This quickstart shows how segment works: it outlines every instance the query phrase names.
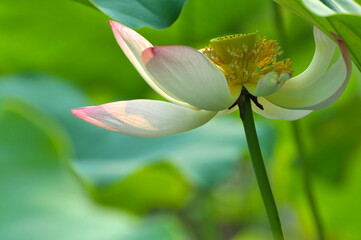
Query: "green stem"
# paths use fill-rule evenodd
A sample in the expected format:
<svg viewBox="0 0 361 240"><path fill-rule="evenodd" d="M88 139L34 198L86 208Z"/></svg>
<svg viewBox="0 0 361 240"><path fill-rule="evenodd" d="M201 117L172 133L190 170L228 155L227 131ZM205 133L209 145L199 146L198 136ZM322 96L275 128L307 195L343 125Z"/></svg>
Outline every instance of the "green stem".
<svg viewBox="0 0 361 240"><path fill-rule="evenodd" d="M243 101L238 103L241 113L244 126L245 133L250 154L257 181L261 194L271 228L274 240L283 240L284 236L278 212L272 192L263 160L255 127L249 94L245 94Z"/></svg>
<svg viewBox="0 0 361 240"><path fill-rule="evenodd" d="M317 206L313 192L312 183L312 179L311 174L309 170L308 160L306 154L305 147L304 147L302 139L300 130L299 121L293 121L292 124L295 140L297 146L299 157L299 158L302 168L305 191L306 191L307 199L310 206L311 211L317 230L318 239L320 240L324 240L325 238L324 231L321 219L318 210Z"/></svg>

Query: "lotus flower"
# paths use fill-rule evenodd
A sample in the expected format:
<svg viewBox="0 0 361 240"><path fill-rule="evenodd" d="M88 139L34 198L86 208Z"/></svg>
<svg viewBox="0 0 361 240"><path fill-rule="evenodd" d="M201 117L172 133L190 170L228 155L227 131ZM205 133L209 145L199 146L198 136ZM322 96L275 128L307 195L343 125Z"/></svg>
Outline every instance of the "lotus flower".
<svg viewBox="0 0 361 240"><path fill-rule="evenodd" d="M83 107L71 110L75 116L99 127L123 134L138 137L156 137L165 136L187 131L201 126L217 115L221 115L233 111L236 107L230 108L237 100L243 87L258 100L253 105L253 110L263 116L275 119L295 120L308 114L313 110L324 108L332 104L343 92L350 76L351 66L349 54L343 40L334 35L342 54L333 65L329 67L337 45L326 35L318 29L314 27L315 47L315 53L312 61L307 69L303 73L291 78L290 60L277 61L277 56L281 53L276 41L268 41L264 38L257 39L255 34L229 36L212 40L210 46L198 51L188 46L154 46L140 35L131 29L114 21L109 21L118 44L142 77L156 92L170 102L140 99L136 100L114 102L96 106Z"/></svg>

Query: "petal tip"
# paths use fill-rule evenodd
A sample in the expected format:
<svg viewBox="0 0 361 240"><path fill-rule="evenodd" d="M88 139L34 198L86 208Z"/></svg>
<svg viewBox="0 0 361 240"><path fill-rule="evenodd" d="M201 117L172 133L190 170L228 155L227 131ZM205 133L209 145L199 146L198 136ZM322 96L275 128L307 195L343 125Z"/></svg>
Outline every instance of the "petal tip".
<svg viewBox="0 0 361 240"><path fill-rule="evenodd" d="M79 116L79 109L78 108L76 109L72 109L70 110L73 115L77 117Z"/></svg>
<svg viewBox="0 0 361 240"><path fill-rule="evenodd" d="M111 26L113 26L119 24L118 22L112 20L108 20L107 23Z"/></svg>
<svg viewBox="0 0 361 240"><path fill-rule="evenodd" d="M338 41L342 41L342 39L337 35L331 31L330 32L330 33L336 40L336 41L340 42Z"/></svg>
<svg viewBox="0 0 361 240"><path fill-rule="evenodd" d="M142 52L141 57L142 62L145 66L153 57L154 59L155 48L157 47L151 47L147 48Z"/></svg>
<svg viewBox="0 0 361 240"><path fill-rule="evenodd" d="M336 34L331 31L330 30L330 34L334 37L338 44L342 54L344 61L346 65L347 73L347 78L349 78L350 77L352 65L351 64L351 58L347 47L345 43L342 38L341 38Z"/></svg>
<svg viewBox="0 0 361 240"><path fill-rule="evenodd" d="M88 107L79 107L81 108L72 109L70 110L72 114L76 117L81 118L79 119L83 119L86 114L85 113L83 110L84 110Z"/></svg>
<svg viewBox="0 0 361 240"><path fill-rule="evenodd" d="M125 26L120 23L113 20L108 20L107 22L113 30L114 31L121 31L119 30L124 29Z"/></svg>

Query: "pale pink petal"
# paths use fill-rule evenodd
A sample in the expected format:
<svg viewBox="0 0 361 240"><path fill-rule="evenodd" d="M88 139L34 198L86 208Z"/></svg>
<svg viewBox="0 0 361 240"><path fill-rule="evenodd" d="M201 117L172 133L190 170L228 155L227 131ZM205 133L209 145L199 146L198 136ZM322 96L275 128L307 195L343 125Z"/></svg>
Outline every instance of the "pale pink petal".
<svg viewBox="0 0 361 240"><path fill-rule="evenodd" d="M147 72L144 67L141 60L141 54L145 49L154 46L139 34L133 30L117 22L113 21L108 21L111 27L115 37L119 45L125 54L146 82L159 94L166 99L172 102L176 103L180 105L189 106L178 99L177 99L170 93L160 87L156 80L151 77Z"/></svg>
<svg viewBox="0 0 361 240"><path fill-rule="evenodd" d="M226 109L232 105L236 99L231 94L225 76L208 58L198 51L192 48L184 46L157 46L146 49L142 54L142 60L146 69L152 77L158 81L159 85L166 89L179 99L189 104L198 108L213 111L218 111Z"/></svg>
<svg viewBox="0 0 361 240"><path fill-rule="evenodd" d="M217 112L213 112L201 110L196 110L184 107L164 101L142 100L133 100L129 101L120 101L97 106L84 107L75 109L71 112L77 117L99 127L126 135L137 137L146 137L144 138L165 136L187 131L199 127L207 122L216 115Z"/></svg>

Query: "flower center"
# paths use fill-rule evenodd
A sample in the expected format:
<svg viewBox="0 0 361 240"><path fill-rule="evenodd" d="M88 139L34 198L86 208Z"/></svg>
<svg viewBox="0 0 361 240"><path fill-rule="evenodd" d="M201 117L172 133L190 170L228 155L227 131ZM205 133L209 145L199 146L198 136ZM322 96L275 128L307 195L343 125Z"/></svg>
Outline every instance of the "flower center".
<svg viewBox="0 0 361 240"><path fill-rule="evenodd" d="M283 53L276 40L267 40L266 37L261 37L255 33L251 33L249 34L238 34L221 37L210 40L210 45L202 50L203 54L205 55L222 71L226 78L231 92L233 96L238 97L241 91L243 85L247 83L252 84L257 84L260 78L271 72L276 72L280 77L282 73L288 73L289 77L294 70L290 69L291 62L288 58L277 62L277 57Z"/></svg>

